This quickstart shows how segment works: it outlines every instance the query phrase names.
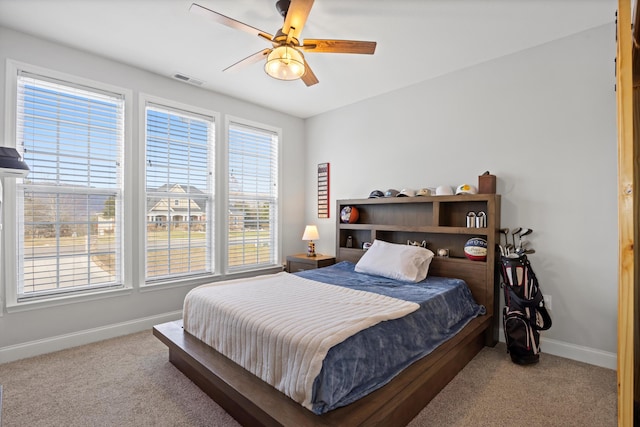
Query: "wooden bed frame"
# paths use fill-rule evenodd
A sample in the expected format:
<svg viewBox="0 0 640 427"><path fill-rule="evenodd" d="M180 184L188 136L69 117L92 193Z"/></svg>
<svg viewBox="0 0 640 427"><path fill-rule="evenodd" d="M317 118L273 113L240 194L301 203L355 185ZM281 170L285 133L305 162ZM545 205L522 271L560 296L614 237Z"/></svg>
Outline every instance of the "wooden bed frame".
<svg viewBox="0 0 640 427"><path fill-rule="evenodd" d="M428 355L411 365L383 387L347 406L333 410L322 415L316 415L182 329L182 321L169 322L153 327L153 334L168 346L170 361L242 425L252 426L404 426L412 420L485 345L494 345L497 341L497 318L494 314L494 308L497 304L494 277L495 240L499 229L499 195L459 197L455 202L486 200L491 227L472 231L485 233L489 244L488 262L471 262L465 259L445 258L434 258L430 266L429 275L457 277L467 282L477 302L487 307L487 314L474 319L462 331ZM465 230L455 225L448 230L454 234L465 234ZM401 225L402 237L407 233L407 225ZM429 226L428 232L444 233ZM342 260L338 248L338 261ZM390 227L385 224L385 233ZM353 261L353 253L348 258Z"/></svg>

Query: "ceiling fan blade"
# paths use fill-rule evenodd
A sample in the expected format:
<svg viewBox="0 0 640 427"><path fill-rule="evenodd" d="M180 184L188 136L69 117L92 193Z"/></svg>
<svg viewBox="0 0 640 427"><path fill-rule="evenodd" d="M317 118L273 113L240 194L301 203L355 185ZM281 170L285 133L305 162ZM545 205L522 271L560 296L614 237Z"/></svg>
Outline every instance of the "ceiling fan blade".
<svg viewBox="0 0 640 427"><path fill-rule="evenodd" d="M317 53L340 53L363 54L373 54L375 51L377 43L370 41L337 40L312 39L305 39L303 45L299 47L306 52Z"/></svg>
<svg viewBox="0 0 640 427"><path fill-rule="evenodd" d="M300 34L305 24L314 2L314 0L291 0L282 29L283 33L298 40L300 39Z"/></svg>
<svg viewBox="0 0 640 427"><path fill-rule="evenodd" d="M226 26L246 32L253 35L256 35L269 41L272 41L273 35L248 25L229 17L202 6L196 3L192 3L189 10L193 13L204 17Z"/></svg>
<svg viewBox="0 0 640 427"><path fill-rule="evenodd" d="M228 67L223 70L224 72L229 71L235 71L260 61L267 57L267 56L271 51L272 49L267 48L263 50L249 56L243 59Z"/></svg>
<svg viewBox="0 0 640 427"><path fill-rule="evenodd" d="M305 70L305 72L301 78L306 85L308 87L316 84L320 82L319 81L311 69L309 65L306 60L304 60Z"/></svg>

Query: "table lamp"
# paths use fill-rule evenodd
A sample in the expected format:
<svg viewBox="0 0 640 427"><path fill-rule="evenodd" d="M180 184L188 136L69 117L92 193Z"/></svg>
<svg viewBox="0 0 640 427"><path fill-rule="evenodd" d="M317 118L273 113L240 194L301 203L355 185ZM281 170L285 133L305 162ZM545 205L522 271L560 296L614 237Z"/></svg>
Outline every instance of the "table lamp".
<svg viewBox="0 0 640 427"><path fill-rule="evenodd" d="M315 247L315 243L312 241L319 239L319 235L318 231L317 226L313 225L307 225L305 228L304 233L301 240L309 241L307 251L307 257L316 257Z"/></svg>

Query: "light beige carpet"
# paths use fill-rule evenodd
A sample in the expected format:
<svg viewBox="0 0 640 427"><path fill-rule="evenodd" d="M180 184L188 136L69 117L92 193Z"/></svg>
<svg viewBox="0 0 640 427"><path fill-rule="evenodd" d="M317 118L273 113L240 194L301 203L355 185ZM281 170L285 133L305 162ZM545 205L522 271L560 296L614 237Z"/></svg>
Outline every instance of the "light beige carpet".
<svg viewBox="0 0 640 427"><path fill-rule="evenodd" d="M235 421L168 362L168 350L148 331L32 358L0 365L0 383L3 387L2 427L29 426L238 426ZM524 367L513 364L506 353L503 343L494 348L486 348L410 423L412 427L427 426L615 426L617 422L617 391L615 371L543 354L539 365Z"/></svg>

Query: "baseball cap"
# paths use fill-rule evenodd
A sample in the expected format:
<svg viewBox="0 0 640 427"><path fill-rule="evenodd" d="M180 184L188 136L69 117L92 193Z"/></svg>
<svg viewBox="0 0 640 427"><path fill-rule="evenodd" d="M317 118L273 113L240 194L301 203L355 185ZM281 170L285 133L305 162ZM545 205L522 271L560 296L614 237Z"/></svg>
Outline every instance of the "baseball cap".
<svg viewBox="0 0 640 427"><path fill-rule="evenodd" d="M421 189L417 191L415 195L418 196L428 196L432 195L432 190L428 188L421 188Z"/></svg>
<svg viewBox="0 0 640 427"><path fill-rule="evenodd" d="M452 195L454 194L452 189L451 186L445 185L441 185L436 188L436 195L440 196L441 195Z"/></svg>
<svg viewBox="0 0 640 427"><path fill-rule="evenodd" d="M389 189L385 192L384 197L394 197L398 195L399 193L399 191L394 189Z"/></svg>
<svg viewBox="0 0 640 427"><path fill-rule="evenodd" d="M416 194L415 190L409 189L403 189L395 196L398 197L414 197Z"/></svg>
<svg viewBox="0 0 640 427"><path fill-rule="evenodd" d="M455 195L464 194L477 194L477 189L475 186L467 184L462 184L457 187Z"/></svg>
<svg viewBox="0 0 640 427"><path fill-rule="evenodd" d="M378 190L374 190L369 194L368 198L378 198L385 197L385 195L382 191Z"/></svg>

